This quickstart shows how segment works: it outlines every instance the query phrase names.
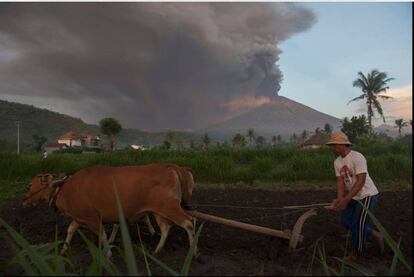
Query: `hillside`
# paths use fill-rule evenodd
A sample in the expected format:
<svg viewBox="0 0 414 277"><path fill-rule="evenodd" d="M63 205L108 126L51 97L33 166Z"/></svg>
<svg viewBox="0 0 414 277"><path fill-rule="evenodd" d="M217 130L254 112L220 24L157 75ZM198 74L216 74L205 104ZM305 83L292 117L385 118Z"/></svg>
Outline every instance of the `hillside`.
<svg viewBox="0 0 414 277"><path fill-rule="evenodd" d="M213 137L219 137L223 139L228 139L237 133L245 135L250 127L254 130L256 135L261 135L268 138L275 135L280 135L286 139L294 133L298 135L305 130L312 132L318 127L322 129L327 122L336 130L340 129L341 124L339 119L329 115L322 113L311 108L282 96L278 96L271 102L251 110L239 116L218 124L199 131L200 132L207 132Z"/></svg>
<svg viewBox="0 0 414 277"><path fill-rule="evenodd" d="M0 141L15 142L17 138L17 127L16 122L20 120L20 138L22 142L32 143L34 134L48 138L48 142L56 141L59 136L69 131L80 132L88 132L95 135L100 135L99 125L87 124L80 119L72 117L45 109L42 109L29 105L0 100ZM127 145L132 144L156 145L161 143L165 140L166 132L151 133L135 129L124 129L118 136L118 147L121 148ZM187 144L191 141L197 142L199 138L192 134L184 132L174 132L175 139Z"/></svg>
<svg viewBox="0 0 414 277"><path fill-rule="evenodd" d="M398 128L395 126L394 126L387 124L383 124L374 128L374 132L381 133L385 134L393 138L397 138L399 137ZM412 130L411 125L410 127L406 127L402 128L401 132L401 136L402 136L413 133L412 132Z"/></svg>

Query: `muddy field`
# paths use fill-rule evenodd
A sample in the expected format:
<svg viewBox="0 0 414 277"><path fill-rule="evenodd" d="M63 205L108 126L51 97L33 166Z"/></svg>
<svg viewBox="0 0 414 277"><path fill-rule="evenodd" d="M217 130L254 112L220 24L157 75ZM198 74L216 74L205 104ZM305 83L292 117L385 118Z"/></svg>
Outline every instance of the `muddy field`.
<svg viewBox="0 0 414 277"><path fill-rule="evenodd" d="M288 241L281 239L237 229L209 222L204 225L199 242L200 257L193 262L190 273L194 275L312 275L324 274L320 262L312 260L315 242L319 239L324 242L329 265L335 266L335 260L331 257L343 257L347 233L340 224L339 215L331 211L320 209L317 216L312 217L306 221L302 232L304 239L293 253L288 253ZM235 189L217 190L195 189L193 197L195 205L199 211L262 226L283 230L292 228L297 219L305 210L255 209L241 209L226 207L213 207L220 205L254 207L270 207L275 208L287 205L299 205L322 202L330 202L335 196L335 191L327 190L313 191L272 191ZM0 216L19 231L32 243L43 243L53 241L56 219L58 223L59 238L64 239L69 220L62 216L57 216L45 205L32 208L20 208L21 196L3 205ZM381 194L375 214L395 240L402 236L401 250L411 263L412 257L412 191L388 191ZM181 268L188 249L187 237L184 231L174 225L164 249L157 257L177 271ZM384 257L378 256L378 248L374 241L369 240L367 256L360 259L359 263L377 274L387 274L392 258L392 252L388 247ZM80 265L86 266L90 257L86 246L78 234L72 239L72 248ZM2 237L0 241L0 273L18 273L11 270L4 272L4 264L12 255L8 240ZM154 250L160 236L150 236L145 224L140 223L142 237L147 247ZM168 275L162 269L152 263L151 267L153 275ZM126 269L115 250L113 259L120 269ZM139 241L135 225L130 225L131 236L134 242ZM137 254L138 266L141 273L145 276L146 272L141 257ZM97 241L91 233L84 231L90 238ZM119 235L114 245L121 245ZM405 274L403 268L399 267L399 274Z"/></svg>

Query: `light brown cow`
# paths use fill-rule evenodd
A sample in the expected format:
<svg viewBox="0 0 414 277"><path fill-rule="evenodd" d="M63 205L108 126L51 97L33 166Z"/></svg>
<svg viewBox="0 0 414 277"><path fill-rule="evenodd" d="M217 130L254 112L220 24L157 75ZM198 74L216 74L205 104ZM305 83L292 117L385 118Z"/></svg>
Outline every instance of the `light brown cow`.
<svg viewBox="0 0 414 277"><path fill-rule="evenodd" d="M120 167L96 166L83 169L67 179L58 192L56 198L56 205L59 210L72 217L72 221L68 228L66 242L69 244L73 234L79 227L84 227L89 229L100 237L105 245L107 245L107 238L101 223L119 223L114 187L118 192L125 217L129 222L133 222L147 213L153 213L160 228L162 236L155 250L155 254L162 249L172 221L186 230L191 245L194 235L194 227L190 217L180 206L182 196L180 178L175 169L164 165L152 164L141 166L128 166ZM31 188L24 201L23 205L45 201L50 201L52 194L56 189L48 184L42 177L35 177L32 181ZM108 256L112 255L108 251Z"/></svg>
<svg viewBox="0 0 414 277"><path fill-rule="evenodd" d="M192 192L194 185L194 180L191 168L187 167L181 167L171 163L162 163L155 165L165 166L166 168L175 170L179 178L181 187L181 192L182 200L181 205L184 209L193 210L192 203ZM172 222L167 220L163 222L163 226L159 225L161 232L161 239L160 241L164 242L168 236L169 231L173 224ZM117 233L119 229L119 224L114 224L112 232L108 241L110 244L114 241ZM148 217L146 215L146 222L149 228L151 233L151 227L153 229ZM157 248L153 253L157 253L160 249ZM161 219L156 218L157 222Z"/></svg>

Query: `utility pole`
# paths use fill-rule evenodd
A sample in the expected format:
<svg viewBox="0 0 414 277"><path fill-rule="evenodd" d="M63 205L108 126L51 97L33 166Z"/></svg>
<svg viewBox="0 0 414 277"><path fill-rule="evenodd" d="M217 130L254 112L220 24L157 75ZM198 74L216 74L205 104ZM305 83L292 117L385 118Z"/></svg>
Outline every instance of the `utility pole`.
<svg viewBox="0 0 414 277"><path fill-rule="evenodd" d="M21 123L20 121L16 121L17 127L17 155L21 154L20 153L20 123Z"/></svg>

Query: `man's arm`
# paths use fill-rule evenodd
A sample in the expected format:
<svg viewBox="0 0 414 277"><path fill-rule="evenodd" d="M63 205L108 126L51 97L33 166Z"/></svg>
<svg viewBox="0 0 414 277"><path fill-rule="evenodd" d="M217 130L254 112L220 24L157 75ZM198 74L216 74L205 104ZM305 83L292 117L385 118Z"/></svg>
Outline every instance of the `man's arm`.
<svg viewBox="0 0 414 277"><path fill-rule="evenodd" d="M354 185L350 191L345 197L345 199L349 202L352 198L354 196L359 192L364 185L365 184L366 176L368 174L364 173L359 173L361 174L357 174L356 177L357 179Z"/></svg>
<svg viewBox="0 0 414 277"><path fill-rule="evenodd" d="M354 196L359 192L365 183L366 177L366 173L361 173L356 175L357 180L356 181L351 190L344 197L338 198L335 204L335 210L339 211L344 209L349 201L351 201ZM338 195L339 197L339 193L338 191Z"/></svg>
<svg viewBox="0 0 414 277"><path fill-rule="evenodd" d="M337 193L337 199L340 199L344 197L345 195L345 184L342 176L338 176L336 177Z"/></svg>

